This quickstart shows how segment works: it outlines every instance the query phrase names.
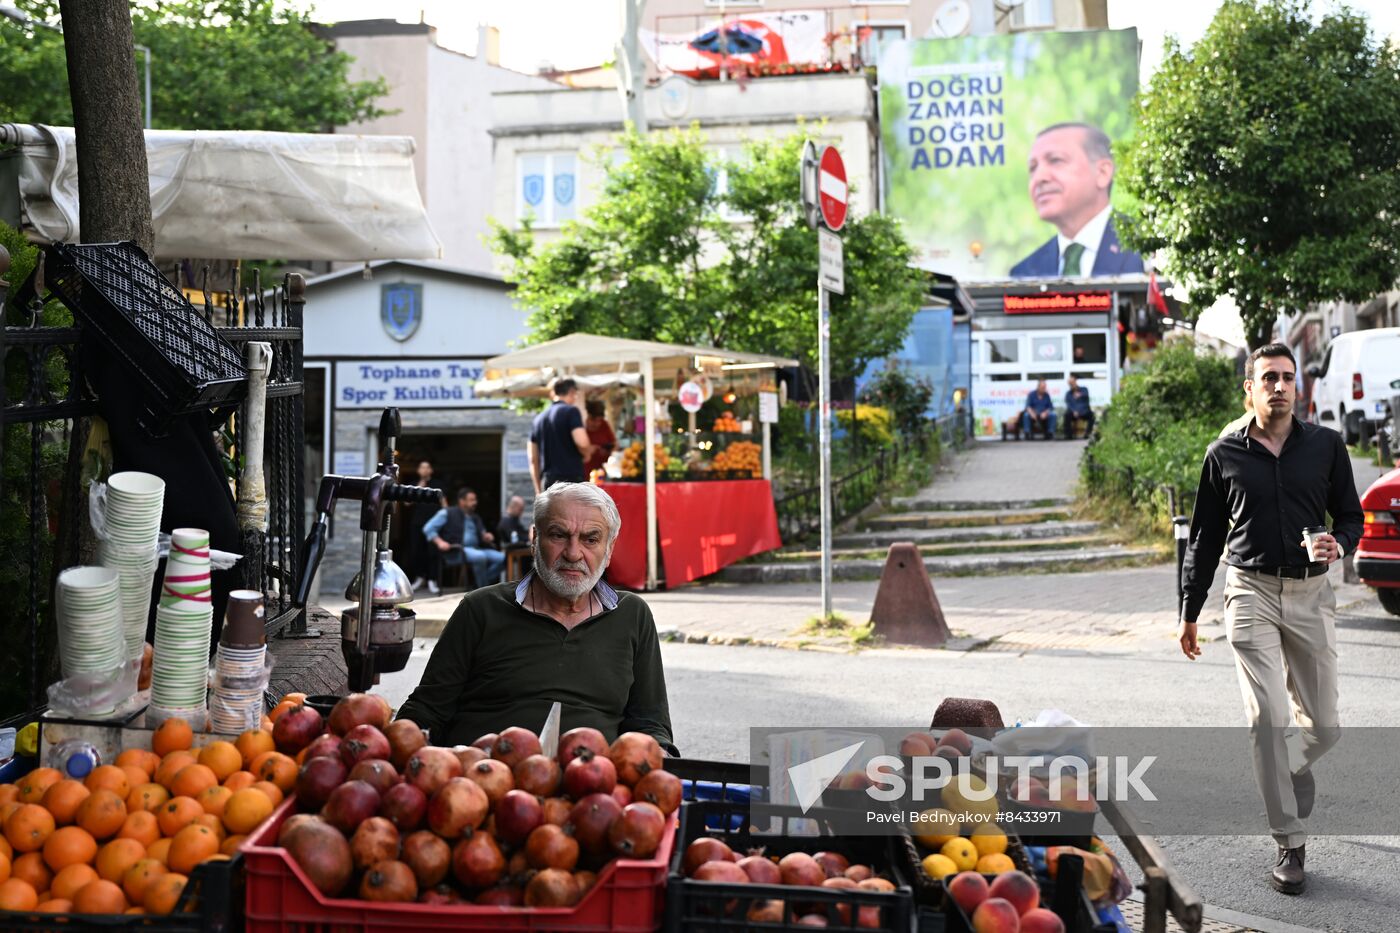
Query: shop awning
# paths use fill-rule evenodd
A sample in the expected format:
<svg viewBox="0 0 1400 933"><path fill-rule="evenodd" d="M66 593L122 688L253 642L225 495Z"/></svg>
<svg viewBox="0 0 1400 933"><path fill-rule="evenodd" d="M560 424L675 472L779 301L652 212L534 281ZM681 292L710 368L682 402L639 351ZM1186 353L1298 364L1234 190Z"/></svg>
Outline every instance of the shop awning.
<svg viewBox="0 0 1400 933"><path fill-rule="evenodd" d="M795 367L799 362L788 358L701 346L683 345L579 333L559 338L489 359L485 365L487 377L498 379L515 372L548 368L560 373L585 373L589 370L635 366L645 361L678 360L698 358L730 366L745 365L781 367Z"/></svg>
<svg viewBox="0 0 1400 933"><path fill-rule="evenodd" d="M157 258L367 261L377 259L440 259L442 248L430 225L417 186L413 166L414 140L407 137L229 131L145 131ZM73 128L0 123L0 145L20 147L19 189L26 226L43 240L80 241L76 142Z"/></svg>

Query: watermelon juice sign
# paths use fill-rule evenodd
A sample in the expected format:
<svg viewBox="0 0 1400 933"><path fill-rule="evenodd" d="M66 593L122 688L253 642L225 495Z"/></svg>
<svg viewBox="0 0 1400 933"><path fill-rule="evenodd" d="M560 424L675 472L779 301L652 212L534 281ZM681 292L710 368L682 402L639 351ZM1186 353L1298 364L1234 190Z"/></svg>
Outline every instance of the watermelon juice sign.
<svg viewBox="0 0 1400 933"><path fill-rule="evenodd" d="M1142 273L1142 257L1121 246L1113 218L1115 153L1123 150L1132 127L1131 103L1137 88L1137 39L1135 29L896 41L884 45L879 63L882 160L886 210L902 219L906 233L921 251L920 265L968 281L1104 277Z"/></svg>

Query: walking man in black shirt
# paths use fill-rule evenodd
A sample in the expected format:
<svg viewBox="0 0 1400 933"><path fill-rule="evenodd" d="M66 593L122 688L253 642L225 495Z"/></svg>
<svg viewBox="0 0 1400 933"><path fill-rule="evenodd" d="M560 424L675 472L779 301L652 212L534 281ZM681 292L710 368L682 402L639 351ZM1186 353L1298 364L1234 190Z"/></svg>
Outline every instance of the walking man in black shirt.
<svg viewBox="0 0 1400 933"><path fill-rule="evenodd" d="M1312 811L1315 793L1312 765L1339 739L1335 598L1326 574L1329 565L1354 549L1362 533L1363 517L1346 448L1338 432L1298 421L1293 415L1296 390L1296 361L1286 345L1273 344L1256 349L1249 357L1245 390L1251 397L1254 419L1211 443L1204 460L1184 565L1180 646L1189 659L1200 655L1196 626L1223 548L1228 548L1225 593L1225 624L1251 726L1255 773L1278 851L1270 882L1282 893L1297 894L1304 890L1304 820ZM1291 768L1284 734L1295 715L1302 734L1302 762ZM1314 533L1311 553L1306 549L1302 529L1324 526L1327 514L1333 519L1332 533Z"/></svg>
<svg viewBox="0 0 1400 933"><path fill-rule="evenodd" d="M536 496L557 482L582 482L585 478L584 461L594 450L589 441L582 414L577 407L579 390L574 379L565 377L555 380L551 387L552 405L534 419L528 451L529 461Z"/></svg>

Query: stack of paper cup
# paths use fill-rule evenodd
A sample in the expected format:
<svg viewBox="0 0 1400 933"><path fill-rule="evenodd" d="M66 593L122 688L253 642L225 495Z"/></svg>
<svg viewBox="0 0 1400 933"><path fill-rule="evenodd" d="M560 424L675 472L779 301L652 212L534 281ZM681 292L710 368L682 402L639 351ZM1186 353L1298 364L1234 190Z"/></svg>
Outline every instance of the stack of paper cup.
<svg viewBox="0 0 1400 933"><path fill-rule="evenodd" d="M99 548L99 561L102 566L117 570L120 575L120 593L126 656L130 659L140 659L144 645L151 594L151 583L158 560L156 551L165 487L164 481L149 473L131 471L114 474L108 479L106 497L106 537Z"/></svg>
<svg viewBox="0 0 1400 933"><path fill-rule="evenodd" d="M184 528L172 530L169 556L157 611L151 693L152 720L161 720L175 716L185 719L197 728L202 728L206 715L209 645L212 629L212 598L210 574L210 537L206 530Z"/></svg>
<svg viewBox="0 0 1400 933"><path fill-rule="evenodd" d="M56 614L61 664L65 678L84 673L96 673L114 670L127 661L123 637L118 572L112 568L81 566L68 569L59 574L56 591Z"/></svg>
<svg viewBox="0 0 1400 933"><path fill-rule="evenodd" d="M261 593L251 590L235 590L230 593L220 643L216 653L214 683L210 699L210 719L213 732L231 734L259 728L263 712L264 670L266 648L264 599Z"/></svg>

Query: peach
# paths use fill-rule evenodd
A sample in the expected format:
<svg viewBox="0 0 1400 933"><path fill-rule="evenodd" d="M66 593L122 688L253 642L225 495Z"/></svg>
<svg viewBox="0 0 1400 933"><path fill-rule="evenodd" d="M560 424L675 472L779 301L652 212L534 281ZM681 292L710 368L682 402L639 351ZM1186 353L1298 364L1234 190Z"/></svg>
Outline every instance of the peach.
<svg viewBox="0 0 1400 933"><path fill-rule="evenodd" d="M951 728L938 740L938 746L946 745L957 749L961 755L966 756L970 755L972 750L972 740L961 728Z"/></svg>
<svg viewBox="0 0 1400 933"><path fill-rule="evenodd" d="M947 888L949 895L969 916L989 895L989 884L982 875L974 871L958 872L948 883Z"/></svg>
<svg viewBox="0 0 1400 933"><path fill-rule="evenodd" d="M902 739L899 750L900 755L906 757L920 757L932 755L936 743L927 733L919 732L911 732Z"/></svg>
<svg viewBox="0 0 1400 933"><path fill-rule="evenodd" d="M1019 916L1015 907L1005 899L993 897L988 899L977 907L972 917L972 926L974 933L1020 933Z"/></svg>
<svg viewBox="0 0 1400 933"><path fill-rule="evenodd" d="M1065 926L1061 919L1050 910L1043 908L1036 908L1029 911L1020 918L1020 933L1065 933Z"/></svg>
<svg viewBox="0 0 1400 933"><path fill-rule="evenodd" d="M991 884L988 894L989 899L1004 899L1016 909L1018 915L1024 914L1039 906L1040 890L1034 879L1021 871L1010 871L997 876Z"/></svg>

